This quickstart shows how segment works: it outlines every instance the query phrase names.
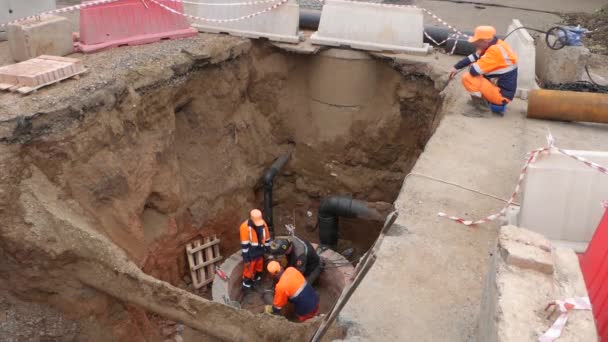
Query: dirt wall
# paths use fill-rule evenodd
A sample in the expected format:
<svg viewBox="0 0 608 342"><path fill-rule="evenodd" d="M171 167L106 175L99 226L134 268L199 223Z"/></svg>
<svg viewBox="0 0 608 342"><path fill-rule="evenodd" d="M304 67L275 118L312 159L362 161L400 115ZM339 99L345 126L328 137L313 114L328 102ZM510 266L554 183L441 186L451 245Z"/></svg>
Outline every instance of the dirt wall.
<svg viewBox="0 0 608 342"><path fill-rule="evenodd" d="M124 258L154 277L185 288L182 277L185 273L184 244L198 235L217 234L222 240L222 249L226 255L238 247L236 228L253 206L262 206L255 188L264 169L273 159L295 143L295 154L277 186L277 204L313 209L318 198L331 193L344 193L372 201L393 202L404 174L413 164L436 125L435 116L440 107L432 81L420 74L403 75L378 61L381 80L371 101L359 108L348 134L318 143L314 128L323 123L313 120L307 77L310 65L305 57L288 55L264 45L251 45L248 41L234 40L214 45L202 39L190 41L200 45L194 54L192 46L168 41L164 51L138 47L144 56L132 60L127 74L110 74L101 87L88 89L84 78L77 94L61 100L61 94L50 100L42 95L32 96L28 105L16 101L11 115L5 115L1 129L0 162L3 172L0 176L1 221L0 238L0 287L23 300L51 305L79 324L78 337L93 336L99 340L155 340L161 338L144 313L149 310L183 320L182 308L164 311L159 305L125 304L126 297L143 298L135 286L125 283L124 294L118 288L105 292L103 286L83 279L98 262L113 263L112 258ZM76 233L84 217L88 226L125 252L124 256L80 252L80 244L89 246L88 236ZM69 219L74 237L63 239L64 207L79 214ZM33 191L45 192L52 185L53 195L22 197L24 183ZM107 63L125 60L114 52L107 54ZM14 115L25 108L36 108L27 115ZM63 203L49 213L47 209L52 202Z"/></svg>

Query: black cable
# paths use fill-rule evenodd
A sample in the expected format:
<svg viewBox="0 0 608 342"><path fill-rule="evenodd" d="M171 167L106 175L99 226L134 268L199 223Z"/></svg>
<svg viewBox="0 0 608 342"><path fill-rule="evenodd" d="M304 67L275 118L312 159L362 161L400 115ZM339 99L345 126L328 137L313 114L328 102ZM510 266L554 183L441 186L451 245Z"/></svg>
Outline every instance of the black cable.
<svg viewBox="0 0 608 342"><path fill-rule="evenodd" d="M608 86L608 85L601 85L594 81L588 69L588 65L585 65L585 70L589 78L590 82L597 86L601 87L605 87Z"/></svg>
<svg viewBox="0 0 608 342"><path fill-rule="evenodd" d="M506 40L506 38L514 32L521 29L525 29L535 31L541 33L547 34L549 32L533 28L521 26L509 32L502 40Z"/></svg>
<svg viewBox="0 0 608 342"><path fill-rule="evenodd" d="M557 84L548 84L544 86L545 89L560 90L581 92L598 93L608 93L608 86L604 86L600 85L587 81L577 81L577 82Z"/></svg>

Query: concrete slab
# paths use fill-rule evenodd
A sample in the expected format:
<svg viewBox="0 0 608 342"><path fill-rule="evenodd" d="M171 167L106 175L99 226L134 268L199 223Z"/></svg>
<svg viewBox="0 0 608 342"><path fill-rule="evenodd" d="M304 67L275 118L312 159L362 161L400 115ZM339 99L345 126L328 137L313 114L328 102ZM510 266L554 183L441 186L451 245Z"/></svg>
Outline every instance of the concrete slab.
<svg viewBox="0 0 608 342"><path fill-rule="evenodd" d="M388 51L421 54L428 54L432 50L428 44L423 43L423 15L421 9L406 7L391 7L380 4L334 0L328 0L323 8L318 31L312 35L311 39L314 44L334 46L349 46L355 49L375 51Z"/></svg>
<svg viewBox="0 0 608 342"><path fill-rule="evenodd" d="M312 44L310 37L314 32L308 31L302 31L300 36L302 40L296 44L292 43L272 42L271 44L285 51L299 54L310 55L315 54L322 50L324 47Z"/></svg>
<svg viewBox="0 0 608 342"><path fill-rule="evenodd" d="M518 70L517 89L516 96L524 100L528 98L528 92L539 88L536 82L535 62L536 60L536 49L534 40L527 30L518 28L524 27L518 19L514 19L506 31L505 35L513 31L505 40L512 48L518 57L517 63L518 65Z"/></svg>
<svg viewBox="0 0 608 342"><path fill-rule="evenodd" d="M64 56L74 52L71 24L67 19L61 16L44 16L39 19L32 19L9 25L7 34L11 53L14 60L19 62L43 55Z"/></svg>
<svg viewBox="0 0 608 342"><path fill-rule="evenodd" d="M289 0L288 2L268 11L268 12L243 20L222 23L218 23L207 21L194 21L191 25L201 32L218 33L225 33L236 36L258 39L259 38L266 38L273 41L292 43L297 43L301 40L298 33L299 27L299 5L293 0ZM268 2L245 6L223 6L203 5L185 4L184 11L188 14L200 17L218 19L227 19L243 17L255 13L268 10L276 4ZM243 2L239 0L210 0L209 4L220 3Z"/></svg>
<svg viewBox="0 0 608 342"><path fill-rule="evenodd" d="M407 227L406 231L392 231L381 246L379 259L346 306L340 319L352 327L346 340L356 340L357 335L366 335L373 339L379 336L385 341L476 341L478 320L484 280L497 236L498 223L492 223L470 228L436 216L440 210L474 220L500 210L504 202L450 185L415 175L407 177L395 204L400 213L397 224ZM481 118L466 117L462 114L472 110L467 103L467 94L456 79L446 90L445 116L412 171L505 198L509 197L516 183L525 154L532 149L544 146L547 129L551 130L559 145L565 148L601 150L608 148L608 125L540 121L525 118L526 102L517 99L510 104L504 118L496 116ZM429 66L441 65L444 73L449 69L442 66L452 64L459 58L439 55Z"/></svg>

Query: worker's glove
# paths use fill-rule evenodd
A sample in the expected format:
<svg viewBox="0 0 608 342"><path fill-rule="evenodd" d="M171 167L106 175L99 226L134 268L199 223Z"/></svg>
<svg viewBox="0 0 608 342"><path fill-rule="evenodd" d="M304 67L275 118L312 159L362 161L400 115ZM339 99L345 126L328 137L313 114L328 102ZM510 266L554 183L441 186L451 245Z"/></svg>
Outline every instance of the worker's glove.
<svg viewBox="0 0 608 342"><path fill-rule="evenodd" d="M269 314L274 314L273 310L273 306L271 305L265 305L264 309L264 313Z"/></svg>

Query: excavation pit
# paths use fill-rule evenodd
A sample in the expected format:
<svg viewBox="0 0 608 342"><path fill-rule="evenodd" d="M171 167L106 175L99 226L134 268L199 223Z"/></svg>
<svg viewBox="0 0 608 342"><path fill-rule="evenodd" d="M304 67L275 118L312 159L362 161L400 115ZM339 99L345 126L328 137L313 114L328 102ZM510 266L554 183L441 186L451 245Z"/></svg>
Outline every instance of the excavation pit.
<svg viewBox="0 0 608 342"><path fill-rule="evenodd" d="M262 280L256 284L255 288L251 290L245 290L241 287L243 264L241 254L237 252L230 256L220 267L228 276L228 282L216 277L212 287L212 299L217 302L230 305L256 313L264 313L264 305L272 305L273 280L265 272ZM350 284L355 268L340 254L330 249L323 249L319 254L322 261L325 266L313 286L319 295L320 299L320 314L329 312L344 288ZM312 247L319 248L314 243Z"/></svg>
<svg viewBox="0 0 608 342"><path fill-rule="evenodd" d="M240 249L238 228L253 207L262 209L264 192L261 176L277 157L291 151L291 158L274 179L273 200L275 234L287 235L286 224L295 224L297 237L319 243L318 216L319 203L328 196L341 195L361 200L384 215L391 210L406 174L410 171L440 121L441 97L425 65L393 63L361 52L331 49L316 55L298 55L285 52L269 44L231 38L202 35L195 38L113 50L82 57L91 73L78 81L70 81L43 90L24 101L3 97L0 104L14 109L4 118L2 134L2 163L6 166L0 195L10 197L13 207L2 212L10 228L27 234L4 243L35 250L58 263L44 266L53 272L53 280L20 281L17 277L11 287L25 298L53 290L53 305L80 322L95 314L95 325L82 328L131 339L159 330L153 315L178 320L174 312L162 309L172 301L153 306L146 299L124 306L141 293L136 290L108 290L121 282L106 282L96 287L73 278L81 268L65 270L64 264L95 260L89 251L74 251L74 245L90 246L78 233L69 236L81 242L68 244L58 237L39 245L38 231L48 230L42 236L60 235L68 216L76 230L84 224L124 252L126 257L102 257L103 262L131 262L152 277L210 300L213 291L194 289L190 283L184 246L193 240L215 235L221 239L221 253L227 257ZM354 264L369 249L381 229L382 220L373 221L357 218L339 218L338 254L348 251ZM47 212L58 221L45 217L46 225L32 229L32 218ZM343 286L328 292L321 311L327 311ZM37 196L51 196L53 201L24 196L26 186ZM84 298L95 298L88 307L60 303L77 303ZM14 262L15 273L24 267L15 258L3 258ZM63 216L64 206L79 215ZM236 268L229 279L240 282ZM48 207L54 201L61 204L60 208ZM46 252L54 245L60 252ZM65 286L63 278L74 280ZM3 279L14 279L7 272ZM127 328L135 323L139 330Z"/></svg>

